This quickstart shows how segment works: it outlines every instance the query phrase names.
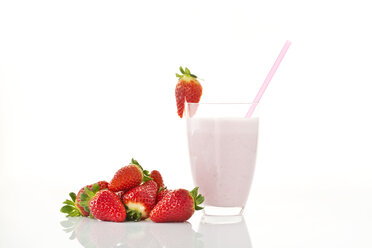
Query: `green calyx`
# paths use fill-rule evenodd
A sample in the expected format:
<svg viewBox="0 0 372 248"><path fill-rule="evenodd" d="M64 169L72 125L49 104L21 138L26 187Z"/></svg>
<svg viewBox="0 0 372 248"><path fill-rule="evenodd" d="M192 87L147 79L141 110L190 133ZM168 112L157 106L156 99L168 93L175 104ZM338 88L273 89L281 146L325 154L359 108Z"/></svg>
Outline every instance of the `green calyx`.
<svg viewBox="0 0 372 248"><path fill-rule="evenodd" d="M165 187L159 187L158 192L157 190L157 194L158 194L162 191L166 189L167 189L166 185Z"/></svg>
<svg viewBox="0 0 372 248"><path fill-rule="evenodd" d="M69 195L71 199L72 200L68 199L63 202L64 206L62 206L61 210L60 208L60 212L67 214L66 217L75 217L82 216L82 215L79 209L76 204L76 195L74 192L70 192Z"/></svg>
<svg viewBox="0 0 372 248"><path fill-rule="evenodd" d="M144 171L141 165L140 165L138 161L132 158L131 163L129 164L133 164L138 166L142 172L143 176L143 178L142 182L146 182L150 180L153 180L152 176L151 178L150 175L149 171L145 170Z"/></svg>
<svg viewBox="0 0 372 248"><path fill-rule="evenodd" d="M141 220L142 216L141 212L140 212L136 210L127 210L126 220L129 221L133 221L137 222Z"/></svg>
<svg viewBox="0 0 372 248"><path fill-rule="evenodd" d="M186 66L184 70L181 65L179 68L179 69L181 73L181 74L176 73L176 75L178 78L189 77L193 78L197 78L197 76L193 74L192 75L190 71Z"/></svg>
<svg viewBox="0 0 372 248"><path fill-rule="evenodd" d="M100 189L100 187L98 183L96 183L92 185L92 190L87 187L84 188L84 192L80 195L80 200L79 205L84 208L84 210L88 213L90 213L89 205L89 201L93 198Z"/></svg>
<svg viewBox="0 0 372 248"><path fill-rule="evenodd" d="M201 210L204 208L200 206L199 205L204 202L204 196L200 194L198 194L198 191L199 187L195 187L192 191L189 192L191 197L193 198L194 202L194 209L197 210Z"/></svg>

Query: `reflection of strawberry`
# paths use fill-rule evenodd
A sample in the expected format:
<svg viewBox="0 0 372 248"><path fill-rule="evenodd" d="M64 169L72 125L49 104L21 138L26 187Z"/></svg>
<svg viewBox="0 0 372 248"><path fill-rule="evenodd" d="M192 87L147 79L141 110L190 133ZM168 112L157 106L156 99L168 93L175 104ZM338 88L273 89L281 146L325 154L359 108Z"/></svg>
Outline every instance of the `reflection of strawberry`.
<svg viewBox="0 0 372 248"><path fill-rule="evenodd" d="M157 184L152 180L150 180L141 185L134 188L125 193L123 198L123 202L127 208L128 220L138 221L142 219L146 219L155 205L156 201L157 189Z"/></svg>
<svg viewBox="0 0 372 248"><path fill-rule="evenodd" d="M190 192L184 189L180 189L172 191L165 195L163 199L157 203L157 204L150 213L150 217L152 221L157 222L183 222L189 219L193 215L194 211L202 209L203 208L197 205L201 204L204 200L204 198L202 195L198 195L198 186Z"/></svg>
<svg viewBox="0 0 372 248"><path fill-rule="evenodd" d="M184 110L185 102L185 101L189 103L198 103L200 100L202 93L202 87L197 78L198 77L193 74L191 74L190 70L186 67L185 70L181 67L180 66L180 71L183 75L177 74L175 75L179 78L175 91L177 106L178 115L182 118Z"/></svg>
<svg viewBox="0 0 372 248"><path fill-rule="evenodd" d="M127 165L128 166L123 167L116 172L108 187L111 191L115 192L119 191L128 190L139 185L142 181L146 181L152 179L148 177L148 171L144 171L140 165L136 160L132 159L131 164Z"/></svg>
<svg viewBox="0 0 372 248"><path fill-rule="evenodd" d="M151 170L150 177L157 183L158 189L160 188L164 188L164 185L162 177L159 171L155 170L153 170L152 172Z"/></svg>
<svg viewBox="0 0 372 248"><path fill-rule="evenodd" d="M157 193L156 203L158 203L164 196L170 192L172 191L166 188L160 188L158 194Z"/></svg>

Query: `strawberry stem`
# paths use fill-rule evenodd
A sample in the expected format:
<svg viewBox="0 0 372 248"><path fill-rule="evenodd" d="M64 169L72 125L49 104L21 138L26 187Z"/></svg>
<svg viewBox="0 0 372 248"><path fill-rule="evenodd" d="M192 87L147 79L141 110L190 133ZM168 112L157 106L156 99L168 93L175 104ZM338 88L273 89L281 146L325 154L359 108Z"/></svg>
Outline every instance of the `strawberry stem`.
<svg viewBox="0 0 372 248"><path fill-rule="evenodd" d="M181 75L177 73L176 72L176 77L180 78L187 77L197 78L197 76L191 73L189 69L186 66L184 70L181 65L179 68L179 69L182 74Z"/></svg>

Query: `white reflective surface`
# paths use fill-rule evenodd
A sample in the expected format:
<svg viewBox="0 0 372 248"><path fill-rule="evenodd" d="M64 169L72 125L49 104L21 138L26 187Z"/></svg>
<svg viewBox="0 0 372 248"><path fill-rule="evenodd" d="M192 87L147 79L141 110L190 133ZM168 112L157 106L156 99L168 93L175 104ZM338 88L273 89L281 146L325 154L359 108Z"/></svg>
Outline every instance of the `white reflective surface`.
<svg viewBox="0 0 372 248"><path fill-rule="evenodd" d="M245 220L242 218L240 222L235 223L217 224L205 223L204 218L200 218L200 222L196 230L191 223L154 223L150 221L145 221L137 223L117 223L103 222L88 218L69 218L60 222L61 228L66 234L66 238L71 239L71 245L76 245L77 243L86 248L109 247L146 247L151 248L174 247L196 247L200 248L239 247L244 247L248 248L252 247Z"/></svg>

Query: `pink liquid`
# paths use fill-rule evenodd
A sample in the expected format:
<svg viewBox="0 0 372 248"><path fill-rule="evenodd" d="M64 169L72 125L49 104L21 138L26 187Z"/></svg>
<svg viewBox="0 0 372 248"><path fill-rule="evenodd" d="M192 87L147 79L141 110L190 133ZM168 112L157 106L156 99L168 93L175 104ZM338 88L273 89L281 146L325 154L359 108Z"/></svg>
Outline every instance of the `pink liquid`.
<svg viewBox="0 0 372 248"><path fill-rule="evenodd" d="M191 168L195 185L199 186L199 192L205 196L205 205L220 207L244 207L250 188L253 176L255 165L257 148L258 128L258 118L188 118L187 128Z"/></svg>

